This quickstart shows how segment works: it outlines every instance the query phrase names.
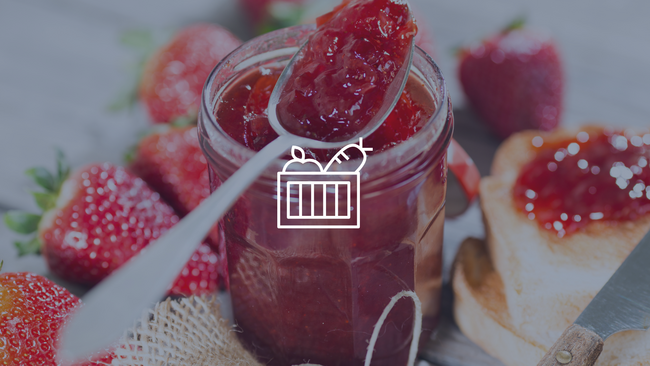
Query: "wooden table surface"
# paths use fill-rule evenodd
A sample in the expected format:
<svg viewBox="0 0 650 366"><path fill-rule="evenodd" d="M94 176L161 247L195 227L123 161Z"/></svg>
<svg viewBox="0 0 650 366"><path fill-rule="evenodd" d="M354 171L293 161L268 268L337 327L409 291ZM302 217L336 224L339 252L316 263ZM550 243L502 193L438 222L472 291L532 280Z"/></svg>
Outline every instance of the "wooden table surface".
<svg viewBox="0 0 650 366"><path fill-rule="evenodd" d="M213 21L222 24L244 39L250 38L241 13L233 0L142 0L138 1L120 0L105 2L82 0L0 0L0 213L9 209L37 210L27 191L34 187L22 173L31 166L54 167L54 147L62 148L74 167L97 160L120 162L123 154L147 125L146 117L140 108L131 113L108 114L106 107L134 81L128 67L136 62L134 54L119 43L120 32L130 29L151 29L163 35L180 26L199 21ZM557 40L566 69L566 96L563 123L569 127L590 121L599 121L616 126L649 127L650 105L650 2L638 0L569 1L475 0L411 0L436 35L437 59L446 78L455 107L456 137L474 159L484 175L488 173L493 153L499 143L480 123L464 102L464 98L456 78L456 62L451 49L479 39L487 33L497 30L517 16L525 15L531 27L548 34ZM483 236L479 208L475 206L467 214L447 223L445 235L445 260L448 265L460 240L469 235ZM29 271L47 275L45 265L39 257L17 258L12 243L17 237L0 223L0 258L5 260L5 271ZM440 337L460 347L466 341L449 322L441 332ZM443 355L429 357L440 364L461 365L461 361ZM80 294L84 291L73 286L72 290ZM432 347L440 347L440 339Z"/></svg>

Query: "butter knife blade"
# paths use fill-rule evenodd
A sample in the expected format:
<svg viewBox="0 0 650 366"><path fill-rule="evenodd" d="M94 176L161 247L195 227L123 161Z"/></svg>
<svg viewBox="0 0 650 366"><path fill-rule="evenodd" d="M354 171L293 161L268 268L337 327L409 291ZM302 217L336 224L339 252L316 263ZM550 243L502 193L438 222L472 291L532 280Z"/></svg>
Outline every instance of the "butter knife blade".
<svg viewBox="0 0 650 366"><path fill-rule="evenodd" d="M648 232L604 286L583 311L573 324L569 326L555 343L546 353L537 365L542 366L560 366L568 364L587 366L591 366L595 364L603 349L604 341L611 335L621 331L630 330L647 330L650 326L650 259L650 232Z"/></svg>
<svg viewBox="0 0 650 366"><path fill-rule="evenodd" d="M650 326L650 232L648 232L581 314L574 323L598 334L603 340L615 333L626 330L647 330Z"/></svg>

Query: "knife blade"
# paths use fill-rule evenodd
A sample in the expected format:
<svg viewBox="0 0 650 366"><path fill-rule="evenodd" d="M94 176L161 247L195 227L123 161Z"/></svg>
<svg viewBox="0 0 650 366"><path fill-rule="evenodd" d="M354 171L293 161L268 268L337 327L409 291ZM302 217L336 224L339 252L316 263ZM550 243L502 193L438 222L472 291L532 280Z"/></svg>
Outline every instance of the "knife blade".
<svg viewBox="0 0 650 366"><path fill-rule="evenodd" d="M621 331L630 330L647 330L650 326L650 231L649 231L583 311L573 324L567 329L541 360L538 366L559 365L593 365L600 354L605 340L611 335Z"/></svg>

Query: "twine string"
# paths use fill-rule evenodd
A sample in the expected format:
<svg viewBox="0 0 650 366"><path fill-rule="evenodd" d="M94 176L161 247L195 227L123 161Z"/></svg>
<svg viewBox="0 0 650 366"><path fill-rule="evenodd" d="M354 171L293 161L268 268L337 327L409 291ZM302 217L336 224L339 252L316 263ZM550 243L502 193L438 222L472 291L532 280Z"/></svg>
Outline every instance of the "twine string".
<svg viewBox="0 0 650 366"><path fill-rule="evenodd" d="M399 299L406 297L410 297L413 301L415 309L415 313L413 335L412 341L410 346L409 357L407 364L409 366L413 366L417 355L419 339L422 325L422 316L421 303L416 294L412 291L402 291L391 298L391 300L384 310L374 327L366 355L364 366L370 366L375 345L379 336L380 329L388 315ZM305 364L295 365L296 366L322 366L322 365L306 363Z"/></svg>

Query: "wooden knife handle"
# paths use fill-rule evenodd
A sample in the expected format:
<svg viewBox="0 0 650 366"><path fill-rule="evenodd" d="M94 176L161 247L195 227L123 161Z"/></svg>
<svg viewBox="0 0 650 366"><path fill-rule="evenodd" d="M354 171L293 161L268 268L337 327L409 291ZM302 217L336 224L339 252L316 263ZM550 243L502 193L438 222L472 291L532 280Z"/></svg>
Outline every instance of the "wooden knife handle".
<svg viewBox="0 0 650 366"><path fill-rule="evenodd" d="M604 342L599 335L576 324L572 324L562 335L558 340L544 356L538 364L538 366L593 366L602 351Z"/></svg>

